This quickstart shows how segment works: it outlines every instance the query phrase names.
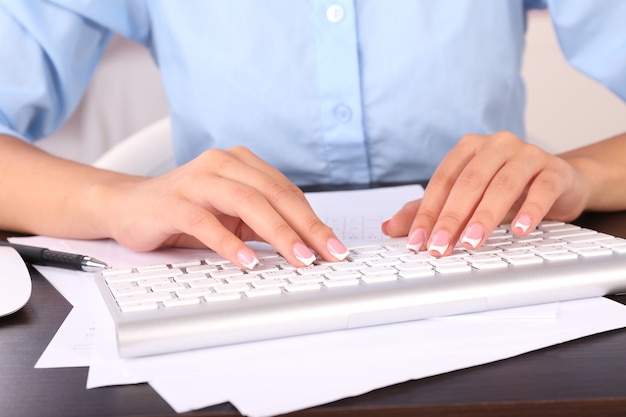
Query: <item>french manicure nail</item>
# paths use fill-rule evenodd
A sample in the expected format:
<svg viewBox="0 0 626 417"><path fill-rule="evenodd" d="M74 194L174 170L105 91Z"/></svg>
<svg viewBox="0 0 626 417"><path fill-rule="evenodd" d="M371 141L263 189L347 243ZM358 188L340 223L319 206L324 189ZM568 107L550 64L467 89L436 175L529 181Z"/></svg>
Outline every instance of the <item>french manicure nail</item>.
<svg viewBox="0 0 626 417"><path fill-rule="evenodd" d="M519 229L524 233L530 228L532 223L532 220L529 215L523 214L517 220L514 225L514 229L515 228Z"/></svg>
<svg viewBox="0 0 626 417"><path fill-rule="evenodd" d="M461 240L461 244L467 244L471 249L475 249L480 244L484 237L484 229L482 225L476 223L469 226L465 231Z"/></svg>
<svg viewBox="0 0 626 417"><path fill-rule="evenodd" d="M301 262L307 266L311 265L315 260L315 256L308 247L306 247L303 243L298 242L293 245L293 252L296 258Z"/></svg>
<svg viewBox="0 0 626 417"><path fill-rule="evenodd" d="M256 256L253 251L247 248L243 248L237 252L237 259L245 268L249 269L253 269L259 262L258 258Z"/></svg>
<svg viewBox="0 0 626 417"><path fill-rule="evenodd" d="M406 248L413 251L420 251L421 247L422 247L426 237L424 229L415 229L410 235L407 241Z"/></svg>
<svg viewBox="0 0 626 417"><path fill-rule="evenodd" d="M441 230L432 236L429 243L428 250L430 252L436 252L442 257L447 250L450 244L450 239L451 239L450 235L447 231Z"/></svg>
<svg viewBox="0 0 626 417"><path fill-rule="evenodd" d="M327 243L327 247L329 251L337 260L341 261L345 259L349 254L349 252L341 242L335 238L330 238Z"/></svg>

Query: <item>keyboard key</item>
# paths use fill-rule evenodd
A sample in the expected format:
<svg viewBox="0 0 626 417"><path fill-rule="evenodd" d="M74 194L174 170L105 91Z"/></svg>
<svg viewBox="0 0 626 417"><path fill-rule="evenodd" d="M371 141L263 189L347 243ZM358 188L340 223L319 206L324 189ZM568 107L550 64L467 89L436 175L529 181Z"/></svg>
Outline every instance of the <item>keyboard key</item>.
<svg viewBox="0 0 626 417"><path fill-rule="evenodd" d="M403 270L399 271L399 276L404 279L410 279L430 277L435 275L435 271L432 267L428 269L423 269Z"/></svg>
<svg viewBox="0 0 626 417"><path fill-rule="evenodd" d="M196 266L191 266L186 268L186 272L189 273L208 273L217 271L220 269L215 265L198 265Z"/></svg>
<svg viewBox="0 0 626 417"><path fill-rule="evenodd" d="M599 242L603 240L608 240L613 238L612 236L602 233L592 233L588 234L572 236L567 236L562 238L562 240L568 243L585 242Z"/></svg>
<svg viewBox="0 0 626 417"><path fill-rule="evenodd" d="M223 278L229 277L240 276L244 275L244 271L237 269L227 269L225 270L221 270L213 272L212 272L208 275L212 278L218 279Z"/></svg>
<svg viewBox="0 0 626 417"><path fill-rule="evenodd" d="M239 292L243 292L250 288L250 286L244 283L227 283L223 284L220 284L213 287L216 293L224 293Z"/></svg>
<svg viewBox="0 0 626 417"><path fill-rule="evenodd" d="M170 283L169 277L158 277L154 278L142 279L135 281L138 286L146 287L150 287L156 285L162 284L166 284Z"/></svg>
<svg viewBox="0 0 626 417"><path fill-rule="evenodd" d="M475 255L490 254L494 254L499 253L503 251L503 247L495 245L493 246L483 246L475 249L469 250L468 251L470 254Z"/></svg>
<svg viewBox="0 0 626 417"><path fill-rule="evenodd" d="M514 257L507 259L508 263L514 266L521 266L526 265L539 264L544 262L544 258L541 257L536 255L528 255L526 256Z"/></svg>
<svg viewBox="0 0 626 417"><path fill-rule="evenodd" d="M361 262L344 262L346 263L341 263L333 265L331 265L331 269L334 271L345 271L358 270L363 268L367 268L369 266L365 263Z"/></svg>
<svg viewBox="0 0 626 417"><path fill-rule="evenodd" d="M380 255L377 253L370 253L366 254L350 255L347 259L352 262L367 262L375 260L380 259Z"/></svg>
<svg viewBox="0 0 626 417"><path fill-rule="evenodd" d="M337 279L333 280L327 280L323 282L323 285L328 288L340 287L355 286L360 285L361 280L357 279Z"/></svg>
<svg viewBox="0 0 626 417"><path fill-rule="evenodd" d="M182 307L192 305L196 305L200 303L200 298L196 297L192 297L194 298L171 298L173 299L163 301L163 305L168 308Z"/></svg>
<svg viewBox="0 0 626 417"><path fill-rule="evenodd" d="M570 229L547 232L543 235L545 239L546 238L552 239L559 238L557 239L570 238L575 236L596 235L597 232L589 229L579 228L574 228Z"/></svg>
<svg viewBox="0 0 626 417"><path fill-rule="evenodd" d="M143 294L135 294L117 298L117 302L121 307L128 306L135 304L156 303L172 298L169 293L158 293L148 292Z"/></svg>
<svg viewBox="0 0 626 417"><path fill-rule="evenodd" d="M466 264L449 264L447 265L439 265L435 267L435 271L438 273L443 274L451 274L471 271L472 267Z"/></svg>
<svg viewBox="0 0 626 417"><path fill-rule="evenodd" d="M323 275L319 274L309 274L305 275L299 275L292 277L288 278L289 281L294 284L315 283L320 283L326 280L326 279Z"/></svg>
<svg viewBox="0 0 626 417"><path fill-rule="evenodd" d="M161 271L165 270L166 271L170 269L168 265L164 264L159 264L161 265L154 265L142 266L135 268L140 272L157 271Z"/></svg>
<svg viewBox="0 0 626 417"><path fill-rule="evenodd" d="M551 229L565 226L565 223L561 221L557 221L543 220L537 226L538 229L550 230Z"/></svg>
<svg viewBox="0 0 626 417"><path fill-rule="evenodd" d="M533 252L541 256L545 255L546 254L553 254L566 253L570 252L564 247L560 246L546 246L542 247L538 247L533 250Z"/></svg>
<svg viewBox="0 0 626 417"><path fill-rule="evenodd" d="M413 270L431 270L434 268L433 267L430 263L422 261L415 261L413 262L408 262L397 264L396 263L395 268L402 272L404 271Z"/></svg>
<svg viewBox="0 0 626 417"><path fill-rule="evenodd" d="M321 287L320 283L316 282L306 282L302 283L298 283L288 284L283 288L288 292L302 292L319 290Z"/></svg>
<svg viewBox="0 0 626 417"><path fill-rule="evenodd" d="M170 266L174 268L182 268L193 267L201 265L201 261L199 260L187 260L189 261L184 261L173 263Z"/></svg>
<svg viewBox="0 0 626 417"><path fill-rule="evenodd" d="M158 304L156 303L137 303L139 304L120 305L120 310L125 313L137 312L154 310L158 309Z"/></svg>
<svg viewBox="0 0 626 417"><path fill-rule="evenodd" d="M187 283L190 288L208 288L225 283L221 280L220 280L212 278L204 278L200 279L196 279L191 281Z"/></svg>
<svg viewBox="0 0 626 417"><path fill-rule="evenodd" d="M132 268L126 268L124 269L106 269L100 272L100 274L104 277L110 276L113 275L119 275L130 274L134 272Z"/></svg>
<svg viewBox="0 0 626 417"><path fill-rule="evenodd" d="M255 288L260 289L279 288L283 287L287 285L288 281L284 279L264 279L262 280L258 280L251 283L251 285Z"/></svg>
<svg viewBox="0 0 626 417"><path fill-rule="evenodd" d="M342 280L357 279L361 277L363 275L359 272L357 271L353 271L347 270L349 271L335 271L324 274L325 277L329 280L335 281L336 280Z"/></svg>
<svg viewBox="0 0 626 417"><path fill-rule="evenodd" d="M333 269L328 265L330 264L327 264L323 265L313 265L306 267L301 267L296 269L296 272L300 275L317 275L333 271Z"/></svg>
<svg viewBox="0 0 626 417"><path fill-rule="evenodd" d="M492 260L494 261L482 261L472 262L471 266L476 269L482 270L485 269L494 269L505 268L509 266L509 265L510 264L503 260L497 260L499 261Z"/></svg>
<svg viewBox="0 0 626 417"><path fill-rule="evenodd" d="M600 241L600 246L612 249L614 252L619 253L626 253L626 239L620 238L614 238L610 239Z"/></svg>
<svg viewBox="0 0 626 417"><path fill-rule="evenodd" d="M397 262L397 261L392 258L384 258L380 257L374 260L367 261L366 264L370 266L391 266L398 263Z"/></svg>
<svg viewBox="0 0 626 417"><path fill-rule="evenodd" d="M289 270L274 270L276 271L265 272L260 275L264 279L287 279L298 275L295 271Z"/></svg>
<svg viewBox="0 0 626 417"><path fill-rule="evenodd" d="M566 251L564 252L560 252L550 253L540 254L541 257L548 261L555 261L570 260L578 258L577 254L573 252Z"/></svg>
<svg viewBox="0 0 626 417"><path fill-rule="evenodd" d="M252 288L245 291L244 294L250 298L266 296L278 295L282 293L282 288L278 287L272 287L268 288Z"/></svg>
<svg viewBox="0 0 626 417"><path fill-rule="evenodd" d="M209 278L208 275L207 275L203 273L196 272L192 273L184 273L186 274L176 276L171 278L173 281L181 283L188 283L196 280L200 280Z"/></svg>
<svg viewBox="0 0 626 417"><path fill-rule="evenodd" d="M436 267L450 267L459 266L457 267L467 266L467 262L465 260L456 258L443 257L441 258L434 258L428 261L430 264Z"/></svg>
<svg viewBox="0 0 626 417"><path fill-rule="evenodd" d="M238 274L240 275L228 276L227 277L223 279L228 283L250 283L263 279L262 275L256 274Z"/></svg>
<svg viewBox="0 0 626 417"><path fill-rule="evenodd" d="M204 296L204 300L209 303L218 302L230 301L239 300L241 297L241 293L237 292L229 292L231 293L227 293L215 294L216 293L206 295Z"/></svg>
<svg viewBox="0 0 626 417"><path fill-rule="evenodd" d="M384 266L373 267L369 267L361 268L359 271L364 275L378 275L382 274L387 275L396 275L398 270L392 267Z"/></svg>
<svg viewBox="0 0 626 417"><path fill-rule="evenodd" d="M605 248L597 247L595 248L588 248L582 249L576 252L579 256L584 257L607 256L612 255L613 251L611 249Z"/></svg>
<svg viewBox="0 0 626 417"><path fill-rule="evenodd" d="M158 284L151 286L151 290L154 292L172 292L178 289L185 288L180 286L180 284L173 282L167 282L169 283L164 283Z"/></svg>
<svg viewBox="0 0 626 417"><path fill-rule="evenodd" d="M107 283L136 281L144 279L163 277L175 277L184 274L182 270L178 268L171 269L163 269L141 272L126 272L119 274L111 274L106 277L106 281Z"/></svg>
<svg viewBox="0 0 626 417"><path fill-rule="evenodd" d="M203 297L212 293L210 289L205 287L201 287L197 288L183 288L176 290L175 294L179 298L194 298Z"/></svg>
<svg viewBox="0 0 626 417"><path fill-rule="evenodd" d="M384 282L396 281L398 279L398 275L394 273L390 273L386 274L382 273L377 273L379 274L371 274L365 275L360 279L364 282L368 284Z"/></svg>
<svg viewBox="0 0 626 417"><path fill-rule="evenodd" d="M133 295L144 294L149 291L147 288L134 285L129 286L124 288L120 288L110 287L112 292L115 297L121 297Z"/></svg>

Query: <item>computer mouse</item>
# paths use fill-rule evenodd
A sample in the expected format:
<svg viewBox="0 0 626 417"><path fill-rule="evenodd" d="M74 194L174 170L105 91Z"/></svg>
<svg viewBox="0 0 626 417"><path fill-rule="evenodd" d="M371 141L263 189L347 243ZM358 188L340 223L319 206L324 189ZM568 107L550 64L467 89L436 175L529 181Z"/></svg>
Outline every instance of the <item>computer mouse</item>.
<svg viewBox="0 0 626 417"><path fill-rule="evenodd" d="M16 250L10 247L0 246L0 317L13 313L21 309L27 303L30 298L32 290L32 284L30 274L26 265Z"/></svg>

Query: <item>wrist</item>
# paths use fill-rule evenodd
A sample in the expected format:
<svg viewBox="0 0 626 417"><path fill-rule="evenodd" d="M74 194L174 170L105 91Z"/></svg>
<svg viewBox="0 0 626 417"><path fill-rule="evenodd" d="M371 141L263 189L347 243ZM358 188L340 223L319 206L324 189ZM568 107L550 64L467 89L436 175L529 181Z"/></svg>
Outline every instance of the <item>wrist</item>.
<svg viewBox="0 0 626 417"><path fill-rule="evenodd" d="M575 187L579 187L580 203L582 210L601 210L605 203L601 190L602 190L607 179L601 165L597 161L592 158L581 156L564 156L563 158L574 170L576 174Z"/></svg>
<svg viewBox="0 0 626 417"><path fill-rule="evenodd" d="M85 214L85 219L83 232L91 236L82 236L85 238L116 238L119 234L120 227L120 219L125 219L124 210L126 206L125 200L131 191L141 179L137 177L131 177L121 176L119 178L91 184L85 194L84 202L85 206L83 211Z"/></svg>

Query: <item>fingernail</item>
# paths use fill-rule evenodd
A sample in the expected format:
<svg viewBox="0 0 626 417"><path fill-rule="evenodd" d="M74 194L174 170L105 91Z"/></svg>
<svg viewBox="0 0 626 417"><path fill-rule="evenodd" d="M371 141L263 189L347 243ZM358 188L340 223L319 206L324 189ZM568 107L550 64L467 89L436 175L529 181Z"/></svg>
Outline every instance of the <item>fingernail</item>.
<svg viewBox="0 0 626 417"><path fill-rule="evenodd" d="M337 260L341 261L345 259L349 254L349 252L341 242L335 238L330 238L327 243L328 250Z"/></svg>
<svg viewBox="0 0 626 417"><path fill-rule="evenodd" d="M243 248L237 252L237 259L245 268L249 269L253 269L259 262L258 258L256 256L253 251L247 248Z"/></svg>
<svg viewBox="0 0 626 417"><path fill-rule="evenodd" d="M416 229L412 231L408 239L406 247L407 249L415 251L420 251L422 247L426 237L424 229Z"/></svg>
<svg viewBox="0 0 626 417"><path fill-rule="evenodd" d="M447 250L450 244L450 238L451 240L450 234L446 231L443 230L439 231L431 237L428 248L428 252L435 252L442 256Z"/></svg>
<svg viewBox="0 0 626 417"><path fill-rule="evenodd" d="M461 242L463 244L467 244L471 249L475 249L480 244L484 237L484 229L482 225L477 223L469 226L465 231L462 237Z"/></svg>
<svg viewBox="0 0 626 417"><path fill-rule="evenodd" d="M521 230L522 233L524 233L531 227L532 223L532 219L528 215L524 214L518 218L513 227Z"/></svg>
<svg viewBox="0 0 626 417"><path fill-rule="evenodd" d="M293 252L295 256L299 261L308 266L312 264L315 260L315 256L308 247L306 247L303 243L298 242L293 245Z"/></svg>
<svg viewBox="0 0 626 417"><path fill-rule="evenodd" d="M389 226L388 227L388 222L392 219L390 218L386 219L381 222L381 230L385 235L389 235L388 231L387 230Z"/></svg>

